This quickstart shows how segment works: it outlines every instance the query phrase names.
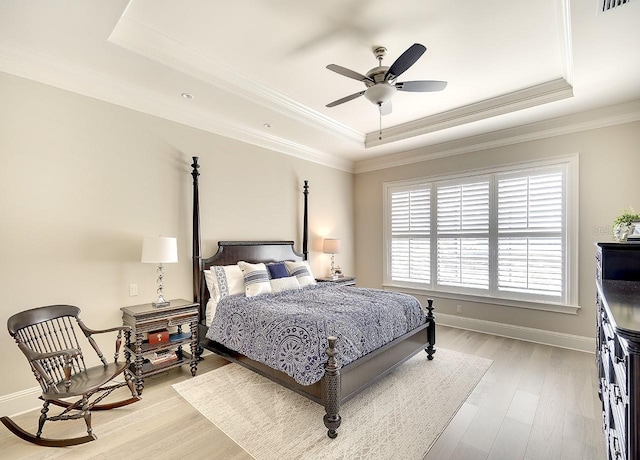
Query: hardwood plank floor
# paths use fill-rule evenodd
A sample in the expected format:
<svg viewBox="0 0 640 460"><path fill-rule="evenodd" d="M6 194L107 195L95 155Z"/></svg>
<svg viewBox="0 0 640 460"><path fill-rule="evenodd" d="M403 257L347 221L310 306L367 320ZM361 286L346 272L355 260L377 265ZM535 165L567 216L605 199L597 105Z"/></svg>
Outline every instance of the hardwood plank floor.
<svg viewBox="0 0 640 460"><path fill-rule="evenodd" d="M606 459L605 442L601 426L600 404L597 393L596 355L455 329L439 327L439 346L495 360L493 364L427 455L427 460L451 460L461 458L549 460Z"/></svg>
<svg viewBox="0 0 640 460"><path fill-rule="evenodd" d="M437 346L491 359L495 362L428 453L427 460L480 459L518 460L567 459L605 459L594 355L457 329L439 326ZM142 458L232 459L241 460L252 458L175 392L170 384L189 378L190 374L187 367L146 379L142 401L123 408L93 413L93 428L99 440L83 445L60 449L38 447L24 442L0 426L0 457L15 459L50 459L63 457L73 459ZM47 423L44 434L48 437L78 436L84 434L84 421ZM225 365L225 361L215 355L209 355L199 364L199 374ZM36 429L38 410L13 418L26 429Z"/></svg>

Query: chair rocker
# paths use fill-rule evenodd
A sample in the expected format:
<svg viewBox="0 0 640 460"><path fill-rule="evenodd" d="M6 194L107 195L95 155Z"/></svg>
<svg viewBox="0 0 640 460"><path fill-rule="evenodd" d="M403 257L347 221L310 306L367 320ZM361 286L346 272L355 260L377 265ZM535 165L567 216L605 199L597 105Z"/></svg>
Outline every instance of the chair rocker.
<svg viewBox="0 0 640 460"><path fill-rule="evenodd" d="M125 362L118 362L123 330L127 336L132 329L128 326L121 326L103 330L93 330L86 327L79 317L80 309L69 305L53 305L28 310L11 316L7 322L8 330L29 362L34 376L42 388L41 398L44 402L39 420L37 433L34 435L22 429L8 417L1 417L2 423L16 435L24 440L41 446L60 447L81 444L98 439L92 432L91 421L91 411L109 409L124 406L140 400L134 387L133 379L126 370L130 364L130 355L125 352ZM49 439L41 437L44 423L48 421L75 420L83 417L87 427L87 435L68 439ZM115 346L115 355L113 364L107 362L92 335L118 331ZM87 368L78 338L84 335L103 364ZM126 384L131 392L131 398L107 404L98 404L108 395ZM47 415L51 404L64 408L58 415ZM124 381L113 381L120 374L124 374ZM78 326L82 334L75 334Z"/></svg>

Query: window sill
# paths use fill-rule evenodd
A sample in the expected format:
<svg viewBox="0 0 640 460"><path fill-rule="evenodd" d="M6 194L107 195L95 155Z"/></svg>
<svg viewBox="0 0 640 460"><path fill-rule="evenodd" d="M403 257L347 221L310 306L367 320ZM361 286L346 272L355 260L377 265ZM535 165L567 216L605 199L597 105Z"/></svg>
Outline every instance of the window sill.
<svg viewBox="0 0 640 460"><path fill-rule="evenodd" d="M456 293L417 288L391 284L383 284L383 289L411 294L436 297L448 299L472 302L511 307L522 308L568 314L576 315L578 311L581 307L576 305L569 305L515 300Z"/></svg>

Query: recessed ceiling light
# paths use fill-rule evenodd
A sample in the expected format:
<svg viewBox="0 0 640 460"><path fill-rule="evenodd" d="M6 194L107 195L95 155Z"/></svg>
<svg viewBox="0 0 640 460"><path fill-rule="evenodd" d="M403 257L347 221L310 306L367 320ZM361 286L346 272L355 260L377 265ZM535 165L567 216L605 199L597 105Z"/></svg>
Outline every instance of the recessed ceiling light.
<svg viewBox="0 0 640 460"><path fill-rule="evenodd" d="M193 94L184 92L184 93L181 94L182 97L188 100L190 100L194 98Z"/></svg>
<svg viewBox="0 0 640 460"><path fill-rule="evenodd" d="M265 123L264 122L263 127L268 129L273 127L272 126L270 123Z"/></svg>

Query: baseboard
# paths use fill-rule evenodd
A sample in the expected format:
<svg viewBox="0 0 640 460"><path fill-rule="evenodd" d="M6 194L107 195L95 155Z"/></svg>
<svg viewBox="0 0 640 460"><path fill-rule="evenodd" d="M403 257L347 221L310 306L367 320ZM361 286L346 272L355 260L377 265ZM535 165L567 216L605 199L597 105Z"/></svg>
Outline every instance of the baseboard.
<svg viewBox="0 0 640 460"><path fill-rule="evenodd" d="M440 313L435 316L437 324L483 333L537 343L591 353L595 353L595 337L587 337L545 330L514 325Z"/></svg>
<svg viewBox="0 0 640 460"><path fill-rule="evenodd" d="M5 416L13 416L36 409L41 408L42 404L38 398L42 393L42 389L39 387L35 387L6 395L0 396L0 415Z"/></svg>

